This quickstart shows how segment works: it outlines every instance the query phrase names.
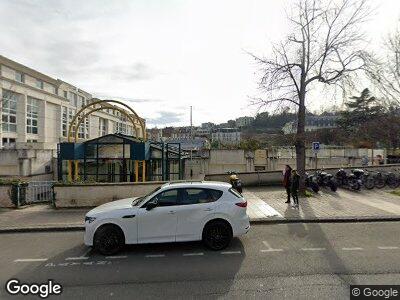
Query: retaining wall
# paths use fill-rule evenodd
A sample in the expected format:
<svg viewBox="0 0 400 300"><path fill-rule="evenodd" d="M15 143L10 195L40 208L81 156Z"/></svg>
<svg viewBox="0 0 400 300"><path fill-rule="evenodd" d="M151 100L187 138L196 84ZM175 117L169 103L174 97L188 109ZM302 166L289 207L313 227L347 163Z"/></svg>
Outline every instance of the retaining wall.
<svg viewBox="0 0 400 300"><path fill-rule="evenodd" d="M143 196L165 183L165 182L158 181L156 182L134 183L113 183L91 184L79 184L69 185L57 184L54 186L55 198L55 205L57 208L86 207L93 207L112 201L126 198Z"/></svg>
<svg viewBox="0 0 400 300"><path fill-rule="evenodd" d="M282 184L283 175L282 171L262 171L258 172L249 172L237 173L242 182L243 186L269 185L278 185ZM357 168L374 171L375 170L390 171L400 172L400 164L388 164L386 165L373 166L363 167L347 167L342 169L349 170ZM225 173L223 174L211 174L205 176L205 180L210 181L220 181L229 182L229 175ZM334 174L341 168L325 168L324 170L329 173ZM316 171L316 169L308 169L307 171L312 173Z"/></svg>

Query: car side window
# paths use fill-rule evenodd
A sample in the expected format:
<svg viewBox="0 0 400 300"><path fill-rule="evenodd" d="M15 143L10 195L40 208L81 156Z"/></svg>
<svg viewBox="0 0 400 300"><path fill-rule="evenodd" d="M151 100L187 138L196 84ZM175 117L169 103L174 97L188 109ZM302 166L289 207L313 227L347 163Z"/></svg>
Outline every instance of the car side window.
<svg viewBox="0 0 400 300"><path fill-rule="evenodd" d="M172 189L163 192L155 196L152 200L156 198L158 203L158 206L172 206L177 204L178 194L178 190L176 189Z"/></svg>
<svg viewBox="0 0 400 300"><path fill-rule="evenodd" d="M213 192L218 192L220 191L208 190L210 189L192 188L185 188L187 189L182 189L182 192L179 204L182 205L198 204L205 203L213 202L217 200L220 196L218 198L217 195ZM222 196L222 191L221 194Z"/></svg>

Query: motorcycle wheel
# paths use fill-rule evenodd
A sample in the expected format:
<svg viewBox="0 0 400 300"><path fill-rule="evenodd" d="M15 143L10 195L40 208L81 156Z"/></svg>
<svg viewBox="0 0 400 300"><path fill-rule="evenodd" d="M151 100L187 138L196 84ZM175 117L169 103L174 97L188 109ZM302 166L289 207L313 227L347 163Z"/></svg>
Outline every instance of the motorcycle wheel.
<svg viewBox="0 0 400 300"><path fill-rule="evenodd" d="M352 190L359 191L361 188L361 186L359 182L354 182L350 185L352 189Z"/></svg>
<svg viewBox="0 0 400 300"><path fill-rule="evenodd" d="M377 178L375 178L374 183L375 187L379 189L383 188L385 185L385 180L381 177Z"/></svg>
<svg viewBox="0 0 400 300"><path fill-rule="evenodd" d="M392 177L389 177L387 181L387 185L391 188L394 189L398 187L399 186L399 182L396 178Z"/></svg>
<svg viewBox="0 0 400 300"><path fill-rule="evenodd" d="M364 181L364 183L363 184L366 189L373 189L375 185L374 180L373 178L367 177Z"/></svg>
<svg viewBox="0 0 400 300"><path fill-rule="evenodd" d="M337 184L336 183L331 181L329 184L329 186L331 190L331 191L336 192L337 190Z"/></svg>
<svg viewBox="0 0 400 300"><path fill-rule="evenodd" d="M311 189L312 189L314 193L318 193L319 191L319 185L314 182L311 182L310 186L311 184Z"/></svg>

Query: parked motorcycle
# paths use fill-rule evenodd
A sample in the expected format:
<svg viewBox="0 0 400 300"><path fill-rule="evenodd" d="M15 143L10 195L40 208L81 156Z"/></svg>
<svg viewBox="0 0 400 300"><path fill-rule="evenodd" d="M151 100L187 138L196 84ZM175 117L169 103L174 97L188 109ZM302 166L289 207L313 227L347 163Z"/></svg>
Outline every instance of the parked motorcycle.
<svg viewBox="0 0 400 300"><path fill-rule="evenodd" d="M337 189L337 185L334 178L333 179L333 175L321 170L315 173L315 178L316 176L317 184L320 186L322 186L329 187L334 193Z"/></svg>
<svg viewBox="0 0 400 300"><path fill-rule="evenodd" d="M396 188L400 185L400 181L398 177L395 173L391 172L383 172L379 171L377 172L372 172L373 174L374 182L376 187L378 188L382 188L386 185L387 185L391 188Z"/></svg>
<svg viewBox="0 0 400 300"><path fill-rule="evenodd" d="M361 184L367 189L373 189L375 185L374 180L374 179L371 175L371 174L364 170L360 169L353 169L352 172L356 177L357 179L361 180Z"/></svg>
<svg viewBox="0 0 400 300"><path fill-rule="evenodd" d="M314 174L309 174L307 171L305 174L305 183L306 187L311 189L313 192L317 193L319 192L320 188L318 184L316 176L312 175Z"/></svg>
<svg viewBox="0 0 400 300"><path fill-rule="evenodd" d="M241 194L242 194L242 183L240 179L238 177L234 172L228 172L228 174L230 174L229 180L231 184L233 189L234 189Z"/></svg>
<svg viewBox="0 0 400 300"><path fill-rule="evenodd" d="M348 175L344 169L340 169L336 174L336 181L339 186L344 187L348 187L349 189L357 191L360 190L361 186L362 183L360 179L357 178L355 174L351 173L349 174Z"/></svg>

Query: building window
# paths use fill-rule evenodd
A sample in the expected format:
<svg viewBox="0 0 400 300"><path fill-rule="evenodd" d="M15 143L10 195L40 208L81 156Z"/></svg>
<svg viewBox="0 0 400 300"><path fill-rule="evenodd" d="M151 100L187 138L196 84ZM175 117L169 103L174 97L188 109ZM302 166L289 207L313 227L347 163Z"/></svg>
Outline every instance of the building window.
<svg viewBox="0 0 400 300"><path fill-rule="evenodd" d="M16 139L14 138L2 138L2 144L3 148L11 148L15 147Z"/></svg>
<svg viewBox="0 0 400 300"><path fill-rule="evenodd" d="M28 134L38 134L38 116L39 104L39 100L29 97L28 96L27 103L27 125L26 129Z"/></svg>
<svg viewBox="0 0 400 300"><path fill-rule="evenodd" d="M82 96L79 96L79 99L80 107L84 107L86 105L85 100L86 99Z"/></svg>
<svg viewBox="0 0 400 300"><path fill-rule="evenodd" d="M40 89L43 89L44 85L43 81L42 81L38 79L36 79L36 87Z"/></svg>
<svg viewBox="0 0 400 300"><path fill-rule="evenodd" d="M15 72L15 80L19 82L24 83L24 74L20 72L16 71Z"/></svg>
<svg viewBox="0 0 400 300"><path fill-rule="evenodd" d="M106 120L102 118L99 118L99 136L102 136L106 134L107 133L107 129Z"/></svg>
<svg viewBox="0 0 400 300"><path fill-rule="evenodd" d="M53 85L49 85L50 89L51 89L51 93L56 94L57 94L57 90L55 86Z"/></svg>
<svg viewBox="0 0 400 300"><path fill-rule="evenodd" d="M16 114L17 106L17 101L20 96L19 94L7 90L3 90L1 105L2 111L1 116L2 114L2 128L3 132L16 132L17 130L17 112Z"/></svg>
<svg viewBox="0 0 400 300"><path fill-rule="evenodd" d="M63 137L67 137L67 122L68 112L68 108L66 107L62 107L62 135Z"/></svg>
<svg viewBox="0 0 400 300"><path fill-rule="evenodd" d="M68 92L67 91L63 91L64 98L68 99Z"/></svg>
<svg viewBox="0 0 400 300"><path fill-rule="evenodd" d="M28 138L27 143L37 143L37 140L35 139L29 139Z"/></svg>

